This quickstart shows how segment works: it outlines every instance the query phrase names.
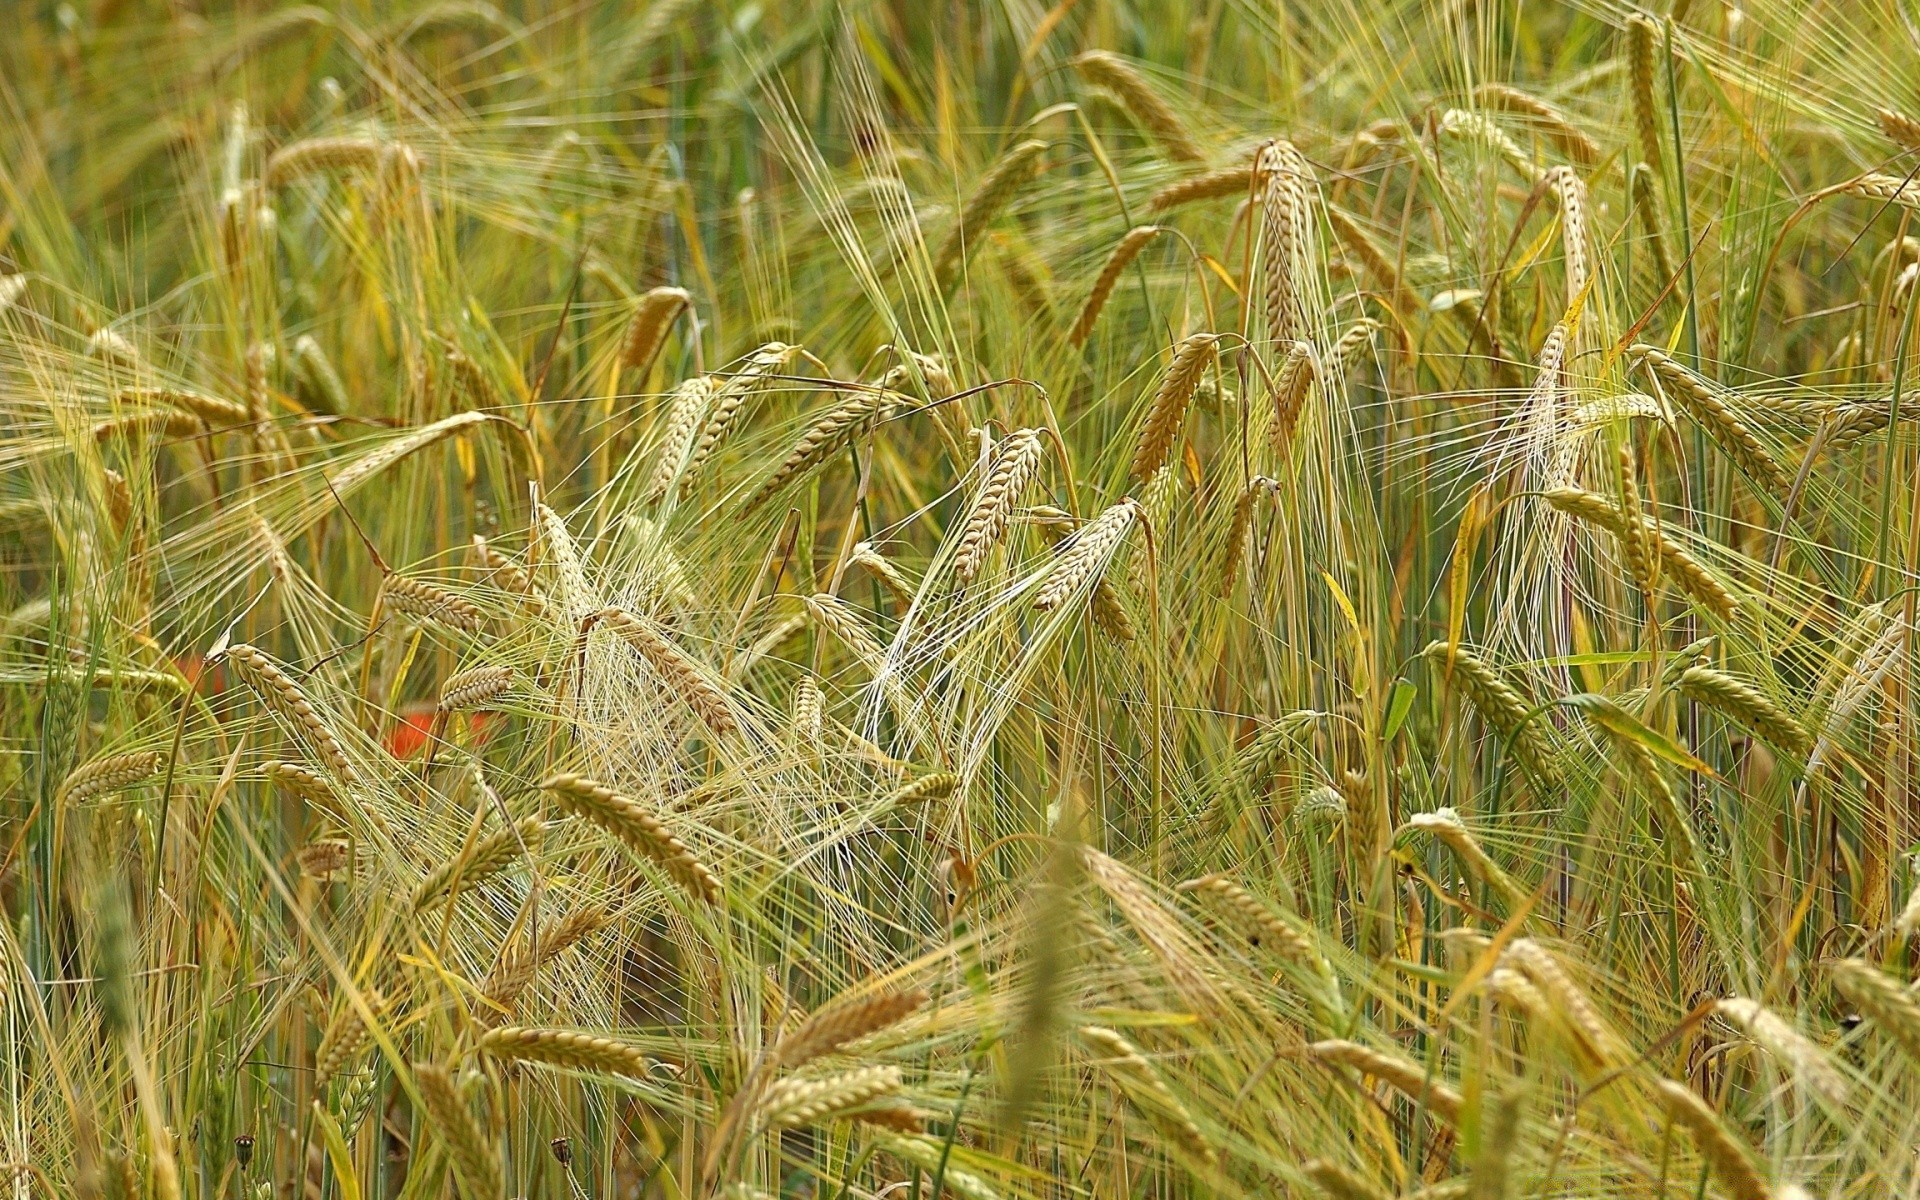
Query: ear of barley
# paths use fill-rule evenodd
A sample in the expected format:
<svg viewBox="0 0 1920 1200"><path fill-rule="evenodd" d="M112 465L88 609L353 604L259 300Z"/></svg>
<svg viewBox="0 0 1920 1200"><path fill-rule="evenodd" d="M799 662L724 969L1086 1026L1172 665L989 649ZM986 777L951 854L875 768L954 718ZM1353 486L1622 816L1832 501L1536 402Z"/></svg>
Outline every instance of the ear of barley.
<svg viewBox="0 0 1920 1200"><path fill-rule="evenodd" d="M688 495L705 465L731 433L746 402L766 384L768 376L777 372L801 353L801 347L779 342L771 342L754 351L737 372L725 377L713 394L704 424L680 479L679 489L682 496Z"/></svg>
<svg viewBox="0 0 1920 1200"><path fill-rule="evenodd" d="M963 1200L1001 1200L1000 1195L987 1180L953 1163L949 1145L937 1137L884 1134L876 1139L876 1144L894 1156L928 1174L940 1176L944 1189Z"/></svg>
<svg viewBox="0 0 1920 1200"><path fill-rule="evenodd" d="M1844 959L1831 964L1832 978L1842 993L1916 1064L1920 1067L1920 1001L1910 989L1872 964L1860 959Z"/></svg>
<svg viewBox="0 0 1920 1200"><path fill-rule="evenodd" d="M124 405L165 405L192 415L209 426L218 427L250 424L252 419L247 406L226 399L188 390L162 387L123 388L115 394L116 403Z"/></svg>
<svg viewBox="0 0 1920 1200"><path fill-rule="evenodd" d="M1697 375L1656 347L1637 344L1628 352L1643 359L1666 389L1667 395L1706 431L1728 456L1754 481L1781 497L1790 489L1790 477L1747 426L1738 419L1718 388Z"/></svg>
<svg viewBox="0 0 1920 1200"><path fill-rule="evenodd" d="M412 430L349 463L331 478L332 490L345 497L358 487L402 460L447 438L493 420L487 412L467 411L458 413Z"/></svg>
<svg viewBox="0 0 1920 1200"><path fill-rule="evenodd" d="M1521 938L1509 944L1504 956L1528 978L1548 1000L1552 1008L1587 1053L1599 1064L1608 1065L1620 1062L1624 1054L1619 1040L1586 993L1577 985L1552 953L1533 939Z"/></svg>
<svg viewBox="0 0 1920 1200"><path fill-rule="evenodd" d="M1889 140L1909 151L1920 151L1920 122L1897 111L1884 108L1876 110L1877 122L1883 134Z"/></svg>
<svg viewBox="0 0 1920 1200"><path fill-rule="evenodd" d="M1338 340L1333 348L1332 357L1344 369L1352 369L1372 347L1374 334L1382 327L1380 322L1370 318L1362 318L1347 329Z"/></svg>
<svg viewBox="0 0 1920 1200"><path fill-rule="evenodd" d="M437 707L441 713L464 711L485 707L505 693L512 685L515 676L511 668L483 666L449 676L443 684Z"/></svg>
<svg viewBox="0 0 1920 1200"><path fill-rule="evenodd" d="M1445 1083L1428 1077L1421 1064L1346 1040L1329 1040L1312 1043L1307 1050L1322 1063L1348 1067L1386 1083L1417 1103L1423 1103L1433 1113L1451 1124L1457 1124L1463 1107L1460 1093Z"/></svg>
<svg viewBox="0 0 1920 1200"><path fill-rule="evenodd" d="M345 810L340 798L323 776L299 764L281 761L266 761L261 766L262 774L276 786L300 798L336 814L344 815Z"/></svg>
<svg viewBox="0 0 1920 1200"><path fill-rule="evenodd" d="M767 1127L797 1128L823 1123L898 1092L903 1084L898 1067L875 1066L857 1069L815 1079L782 1079L768 1086L762 1095L756 1119Z"/></svg>
<svg viewBox="0 0 1920 1200"><path fill-rule="evenodd" d="M1130 476L1138 481L1147 481L1164 465L1173 449L1192 398L1206 370L1216 359L1219 334L1200 333L1188 336L1177 345L1168 371L1156 393L1136 445L1130 469Z"/></svg>
<svg viewBox="0 0 1920 1200"><path fill-rule="evenodd" d="M1111 641L1123 643L1133 640L1135 632L1132 622L1112 582L1103 576L1094 583L1091 599L1092 618L1097 628ZM1074 519L1064 511L1050 506L1037 506L1031 510L1037 527L1050 546L1057 550L1074 532Z"/></svg>
<svg viewBox="0 0 1920 1200"><path fill-rule="evenodd" d="M1830 1104L1838 1108L1846 1104L1849 1089L1844 1078L1820 1047L1780 1016L1755 1001L1738 997L1728 997L1715 1002L1715 1012L1739 1028L1797 1080Z"/></svg>
<svg viewBox="0 0 1920 1200"><path fill-rule="evenodd" d="M1176 1097L1152 1063L1125 1037L1111 1028L1089 1025L1079 1029L1080 1040L1094 1053L1101 1068L1118 1083L1128 1099L1144 1110L1156 1126L1191 1157L1209 1166L1217 1162L1218 1156L1184 1104Z"/></svg>
<svg viewBox="0 0 1920 1200"><path fill-rule="evenodd" d="M384 604L395 611L424 620L430 620L469 633L478 633L485 625L484 613L465 598L422 580L398 575L388 575L383 586L382 595Z"/></svg>
<svg viewBox="0 0 1920 1200"><path fill-rule="evenodd" d="M1252 946L1269 948L1283 957L1310 967L1324 979L1333 979L1332 967L1311 939L1226 875L1213 874L1181 883L1178 890L1206 896L1226 910Z"/></svg>
<svg viewBox="0 0 1920 1200"><path fill-rule="evenodd" d="M55 794L58 803L76 804L93 797L125 790L156 775L166 760L166 755L156 750L112 755L93 760L74 769L58 785Z"/></svg>
<svg viewBox="0 0 1920 1200"><path fill-rule="evenodd" d="M1419 302L1405 283L1397 265L1356 220L1343 210L1328 205L1326 212L1329 225L1347 252L1362 265L1383 294L1387 304L1397 312L1410 313L1419 307Z"/></svg>
<svg viewBox="0 0 1920 1200"><path fill-rule="evenodd" d="M1314 1159L1303 1164L1301 1170L1322 1192L1333 1200L1387 1200L1386 1193L1346 1168L1322 1159Z"/></svg>
<svg viewBox="0 0 1920 1200"><path fill-rule="evenodd" d="M1480 112L1458 109L1448 109L1442 115L1439 128L1443 135L1480 144L1490 149L1505 161L1530 184L1536 182L1539 175L1532 157L1495 122Z"/></svg>
<svg viewBox="0 0 1920 1200"><path fill-rule="evenodd" d="M1179 179L1163 187L1148 199L1147 213L1158 215L1189 204L1205 200L1229 197L1244 197L1249 194L1254 177L1252 164L1244 162L1236 165L1204 172Z"/></svg>
<svg viewBox="0 0 1920 1200"><path fill-rule="evenodd" d="M849 443L879 413L886 398L884 392L860 391L849 395L806 430L769 477L743 505L743 511L752 511L790 483L812 470Z"/></svg>
<svg viewBox="0 0 1920 1200"><path fill-rule="evenodd" d="M905 1100L882 1098L847 1114L851 1119L861 1123L903 1134L923 1134L926 1130L928 1115Z"/></svg>
<svg viewBox="0 0 1920 1200"><path fill-rule="evenodd" d="M1425 647L1424 655L1442 669L1451 671L1451 678L1459 683L1484 721L1505 739L1515 757L1543 791L1550 793L1558 790L1559 772L1552 766L1550 749L1534 723L1526 718L1535 706L1497 672L1493 666L1466 649L1437 640Z"/></svg>
<svg viewBox="0 0 1920 1200"><path fill-rule="evenodd" d="M475 1045L480 1052L498 1058L572 1068L599 1073L644 1078L648 1075L652 1061L638 1048L608 1037L582 1032L562 1029L504 1026L487 1031Z"/></svg>
<svg viewBox="0 0 1920 1200"><path fill-rule="evenodd" d="M1015 145L990 167L963 205L945 239L933 257L932 266L936 282L943 288L951 284L955 273L1005 206L1034 174L1047 147L1044 141L1030 140Z"/></svg>
<svg viewBox="0 0 1920 1200"><path fill-rule="evenodd" d="M351 843L345 839L325 838L306 843L295 854L302 875L324 882L330 882L340 879L347 873L352 857Z"/></svg>
<svg viewBox="0 0 1920 1200"><path fill-rule="evenodd" d="M537 817L527 817L506 828L481 838L459 855L435 868L416 886L410 901L414 912L422 912L436 905L447 896L456 881L463 889L474 887L511 866L526 851L530 851L540 845L545 826Z"/></svg>
<svg viewBox="0 0 1920 1200"><path fill-rule="evenodd" d="M1895 204L1908 209L1920 209L1920 182L1910 181L1903 177L1874 172L1870 172L1847 182L1842 188L1846 193L1869 200Z"/></svg>
<svg viewBox="0 0 1920 1200"><path fill-rule="evenodd" d="M315 1089L324 1089L329 1080L341 1073L371 1038L358 1006L344 1002L328 1023L315 1054ZM364 997L367 1007L379 1018L388 1008L386 998L376 991L369 991Z"/></svg>
<svg viewBox="0 0 1920 1200"><path fill-rule="evenodd" d="M1479 1150L1472 1165L1467 1200L1507 1200L1512 1157L1520 1134L1520 1121L1524 1092L1516 1087L1489 1098L1483 1110L1479 1138Z"/></svg>
<svg viewBox="0 0 1920 1200"><path fill-rule="evenodd" d="M1916 885L1892 926L1895 933L1904 938L1910 938L1920 931L1920 885Z"/></svg>
<svg viewBox="0 0 1920 1200"><path fill-rule="evenodd" d="M645 494L646 503L659 503L671 488L700 432L721 382L718 378L708 375L689 379L676 386L670 399L663 433L656 453L655 468Z"/></svg>
<svg viewBox="0 0 1920 1200"><path fill-rule="evenodd" d="M469 1200L499 1200L504 1194L500 1162L483 1129L460 1094L449 1072L436 1064L414 1063L412 1069L416 1086L425 1109L429 1126L445 1145L454 1175Z"/></svg>
<svg viewBox="0 0 1920 1200"><path fill-rule="evenodd" d="M1063 543L1051 575L1034 599L1034 607L1042 612L1053 609L1105 574L1108 565L1138 521L1140 510L1138 503L1129 497L1113 505Z"/></svg>
<svg viewBox="0 0 1920 1200"><path fill-rule="evenodd" d="M1675 277L1676 272L1665 238L1655 186L1655 169L1646 162L1634 164L1631 175L1632 201L1652 258L1656 284L1663 288Z"/></svg>
<svg viewBox="0 0 1920 1200"><path fill-rule="evenodd" d="M1237 582L1242 564L1249 552L1256 506L1263 489L1254 482L1249 480L1236 499L1233 513L1222 545L1219 574L1219 591L1222 596L1230 596Z"/></svg>
<svg viewBox="0 0 1920 1200"><path fill-rule="evenodd" d="M1451 807L1442 807L1431 812L1412 815L1407 822L1407 826L1427 833L1450 848L1477 875L1512 903L1520 903L1530 894L1487 854Z"/></svg>
<svg viewBox="0 0 1920 1200"><path fill-rule="evenodd" d="M225 658L240 678L260 699L267 708L299 731L339 782L350 785L358 778L341 743L298 685L267 654L248 644L240 643L229 647Z"/></svg>
<svg viewBox="0 0 1920 1200"><path fill-rule="evenodd" d="M738 728L727 695L698 665L648 621L616 608L602 610L589 619L599 626L606 628L635 651L701 719L714 734L723 736Z"/></svg>
<svg viewBox="0 0 1920 1200"><path fill-rule="evenodd" d="M1476 99L1485 106L1526 117L1533 126L1569 157L1585 166L1598 162L1602 154L1600 146L1593 138L1577 127L1564 110L1534 95L1506 84L1489 82L1481 85L1475 92Z"/></svg>
<svg viewBox="0 0 1920 1200"><path fill-rule="evenodd" d="M1635 469L1634 453L1631 445L1622 444L1618 454L1618 482L1621 498L1619 539L1626 564L1633 579L1642 592L1651 598L1657 590L1660 559L1653 535L1642 509Z"/></svg>
<svg viewBox="0 0 1920 1200"><path fill-rule="evenodd" d="M394 155L413 153L408 148L364 137L318 137L295 142L277 149L267 160L261 181L269 188L277 188L309 175L347 169L371 171L383 168Z"/></svg>
<svg viewBox="0 0 1920 1200"><path fill-rule="evenodd" d="M686 290L676 287L656 287L645 293L636 304L621 350L621 362L624 367L644 371L651 366L674 321L691 304L691 296Z"/></svg>
<svg viewBox="0 0 1920 1200"><path fill-rule="evenodd" d="M1632 114L1640 145L1640 157L1658 174L1662 164L1661 143L1656 115L1654 79L1656 27L1652 20L1636 12L1628 19L1627 28L1629 77Z"/></svg>
<svg viewBox="0 0 1920 1200"><path fill-rule="evenodd" d="M1268 446L1277 454L1285 454L1307 398L1318 377L1318 364L1311 344L1303 340L1294 342L1287 350L1276 377L1273 393L1273 412L1268 428Z"/></svg>
<svg viewBox="0 0 1920 1200"><path fill-rule="evenodd" d="M1691 598L1724 620L1731 619L1738 607L1738 600L1696 559L1668 535L1661 526L1643 513L1642 528L1648 541L1657 553L1661 573L1671 576ZM1554 508L1601 528L1624 542L1627 527L1619 511L1608 498L1581 489L1564 487L1547 490L1545 497Z"/></svg>
<svg viewBox="0 0 1920 1200"><path fill-rule="evenodd" d="M632 800L599 783L573 774L558 774L547 779L539 786L553 796L563 809L603 827L639 855L655 863L694 897L717 906L721 897L720 880L659 819Z"/></svg>
<svg viewBox="0 0 1920 1200"><path fill-rule="evenodd" d="M527 945L504 954L482 984L482 993L507 1014L511 1014L541 968L608 926L613 918L605 908L594 906L574 911L535 934Z"/></svg>
<svg viewBox="0 0 1920 1200"><path fill-rule="evenodd" d="M825 593L816 593L806 598L805 603L809 614L820 627L828 631L871 669L876 668L885 661L887 652L848 605L838 597Z"/></svg>
<svg viewBox="0 0 1920 1200"><path fill-rule="evenodd" d="M903 606L910 605L915 591L907 578L896 565L869 542L864 541L855 545L847 561L849 567L858 567L869 574L885 588L895 602Z"/></svg>
<svg viewBox="0 0 1920 1200"><path fill-rule="evenodd" d="M1129 230L1115 246L1104 263L1069 333L1069 341L1076 346L1083 345L1095 327L1099 316L1123 272L1163 230L1158 225L1142 225Z"/></svg>
<svg viewBox="0 0 1920 1200"><path fill-rule="evenodd" d="M957 774L946 772L937 772L920 777L895 790L888 798L888 807L899 808L910 807L945 799L953 794L959 787L961 780Z"/></svg>
<svg viewBox="0 0 1920 1200"><path fill-rule="evenodd" d="M553 593L558 606L571 621L581 621L599 607L597 592L588 577L584 560L563 518L546 503L536 503L534 511L534 529L539 562L542 568L551 572Z"/></svg>
<svg viewBox="0 0 1920 1200"><path fill-rule="evenodd" d="M1811 747L1812 737L1806 728L1746 682L1708 667L1692 666L1681 675L1678 686L1682 692L1732 718L1775 745L1798 755L1805 755Z"/></svg>
<svg viewBox="0 0 1920 1200"><path fill-rule="evenodd" d="M1303 272L1312 269L1311 219L1312 176L1306 160L1290 142L1278 141L1262 149L1254 168L1265 184L1260 203L1262 253L1262 293L1264 301L1267 339L1276 346L1288 346L1306 332L1302 320Z"/></svg>
<svg viewBox="0 0 1920 1200"><path fill-rule="evenodd" d="M1667 1110L1676 1123L1683 1126L1710 1167L1738 1200L1775 1200L1774 1192L1756 1165L1750 1150L1736 1139L1713 1110L1689 1086L1670 1080L1658 1080L1656 1087Z"/></svg>
<svg viewBox="0 0 1920 1200"><path fill-rule="evenodd" d="M310 410L327 415L343 415L351 410L351 400L343 381L318 341L310 334L296 337L291 346L292 363L298 384L301 402Z"/></svg>
<svg viewBox="0 0 1920 1200"><path fill-rule="evenodd" d="M198 418L187 412L170 410L132 414L99 422L92 427L91 434L96 442L103 443L115 437L130 437L143 435L178 439L196 437L207 432L207 428Z"/></svg>
<svg viewBox="0 0 1920 1200"><path fill-rule="evenodd" d="M523 596L533 596L532 578L509 557L492 546L483 535L475 534L472 539L473 561L484 573L483 577L505 591Z"/></svg>
<svg viewBox="0 0 1920 1200"><path fill-rule="evenodd" d="M1567 308L1571 310L1585 289L1590 275L1590 262L1586 215L1586 186L1572 167L1563 165L1548 169L1547 178L1560 206L1567 285Z"/></svg>
<svg viewBox="0 0 1920 1200"><path fill-rule="evenodd" d="M1546 996L1519 970L1509 967L1497 967L1487 975L1487 987L1497 1001L1505 1007L1526 1015L1530 1019L1543 1019L1551 1017L1553 1010Z"/></svg>
<svg viewBox="0 0 1920 1200"><path fill-rule="evenodd" d="M1037 475L1044 457L1045 445L1037 430L1021 429L1008 436L1001 444L969 512L955 557L955 575L963 583L973 581L984 565L987 555L1004 534L1010 515L1027 487Z"/></svg>
<svg viewBox="0 0 1920 1200"><path fill-rule="evenodd" d="M899 1023L926 1003L928 994L918 989L882 991L838 1001L816 1012L781 1039L771 1052L770 1061L774 1066L791 1069L803 1066L865 1036Z"/></svg>
<svg viewBox="0 0 1920 1200"><path fill-rule="evenodd" d="M1103 51L1092 51L1076 57L1072 63L1089 81L1108 87L1119 97L1129 113L1153 136L1170 158L1184 162L1202 162L1205 157L1186 125L1133 65L1113 54Z"/></svg>
<svg viewBox="0 0 1920 1200"><path fill-rule="evenodd" d="M789 729L795 742L802 747L817 747L825 728L825 699L817 681L811 674L805 674L795 683L790 702Z"/></svg>

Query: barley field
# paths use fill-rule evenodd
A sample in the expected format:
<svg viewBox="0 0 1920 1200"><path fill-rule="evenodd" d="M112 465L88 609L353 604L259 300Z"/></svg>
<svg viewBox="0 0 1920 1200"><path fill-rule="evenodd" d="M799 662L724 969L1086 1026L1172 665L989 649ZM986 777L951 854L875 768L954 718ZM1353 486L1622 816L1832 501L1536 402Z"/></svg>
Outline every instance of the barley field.
<svg viewBox="0 0 1920 1200"><path fill-rule="evenodd" d="M1920 20L1903 0L600 0L12 1L0 37L0 1183L5 1196L181 1200L1173 1200L1177 1198L1798 1200L1920 1197L1920 343Z"/></svg>

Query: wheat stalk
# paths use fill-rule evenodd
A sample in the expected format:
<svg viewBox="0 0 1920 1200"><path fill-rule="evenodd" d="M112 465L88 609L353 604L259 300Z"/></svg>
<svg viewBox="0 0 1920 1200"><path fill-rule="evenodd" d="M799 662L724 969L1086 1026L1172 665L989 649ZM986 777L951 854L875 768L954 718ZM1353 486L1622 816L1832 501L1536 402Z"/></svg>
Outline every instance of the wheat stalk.
<svg viewBox="0 0 1920 1200"><path fill-rule="evenodd" d="M773 341L754 351L738 371L727 377L713 393L704 426L680 477L679 490L682 496L687 495L707 462L731 433L746 402L764 386L768 377L779 370L802 352L801 347Z"/></svg>
<svg viewBox="0 0 1920 1200"><path fill-rule="evenodd" d="M514 680L514 673L511 668L499 666L484 666L467 670L448 677L443 683L437 704L437 710L443 714L471 710L486 707L510 689Z"/></svg>
<svg viewBox="0 0 1920 1200"><path fill-rule="evenodd" d="M1273 388L1273 413L1268 426L1267 437L1269 447L1276 453L1283 453L1290 442L1307 398L1318 376L1318 363L1311 343L1297 340L1288 348L1279 368Z"/></svg>
<svg viewBox="0 0 1920 1200"><path fill-rule="evenodd" d="M1528 718L1534 705L1500 675L1489 663L1467 650L1437 639L1424 649L1423 654L1461 683L1471 703L1485 721L1506 740L1513 754L1546 793L1557 791L1558 773L1552 765L1549 746Z"/></svg>
<svg viewBox="0 0 1920 1200"><path fill-rule="evenodd" d="M634 801L597 782L569 773L550 776L539 787L554 796L563 809L600 826L640 855L654 862L693 896L715 906L721 901L720 880L656 817Z"/></svg>
<svg viewBox="0 0 1920 1200"><path fill-rule="evenodd" d="M512 950L503 955L482 984L482 993L505 1013L511 1014L541 968L610 924L613 917L606 909L595 906L576 910L538 933L524 949Z"/></svg>
<svg viewBox="0 0 1920 1200"><path fill-rule="evenodd" d="M817 466L847 444L880 412L887 397L886 392L861 390L851 394L808 428L773 472L743 505L743 511L751 511L776 494L789 483Z"/></svg>
<svg viewBox="0 0 1920 1200"><path fill-rule="evenodd" d="M713 376L696 376L677 385L670 398L663 433L656 454L655 469L644 494L646 503L659 503L672 487L705 422L714 399L721 387L721 381Z"/></svg>

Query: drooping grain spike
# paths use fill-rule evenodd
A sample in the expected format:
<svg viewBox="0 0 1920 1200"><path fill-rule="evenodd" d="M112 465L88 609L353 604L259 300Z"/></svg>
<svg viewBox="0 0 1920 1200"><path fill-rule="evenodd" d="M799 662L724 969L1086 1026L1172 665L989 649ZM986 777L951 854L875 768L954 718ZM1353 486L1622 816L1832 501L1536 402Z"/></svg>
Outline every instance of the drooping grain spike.
<svg viewBox="0 0 1920 1200"><path fill-rule="evenodd" d="M1138 439L1130 468L1131 478L1143 482L1151 478L1167 460L1172 451L1188 407L1204 373L1215 360L1220 335L1198 332L1183 339L1176 348L1168 371L1157 391Z"/></svg>

